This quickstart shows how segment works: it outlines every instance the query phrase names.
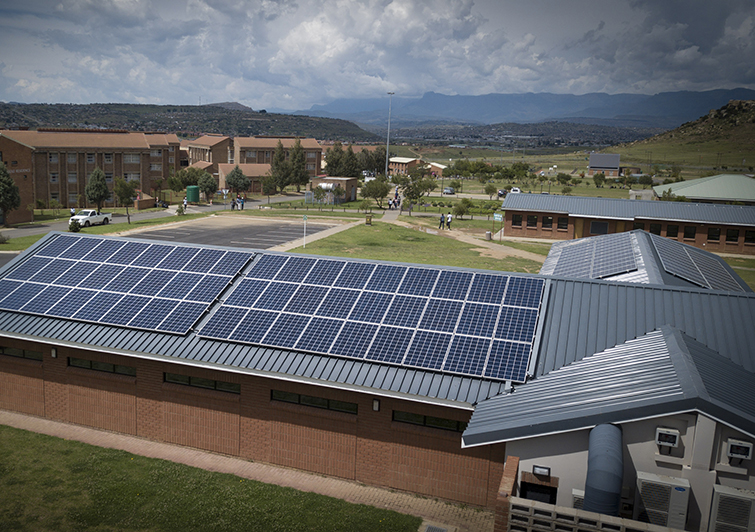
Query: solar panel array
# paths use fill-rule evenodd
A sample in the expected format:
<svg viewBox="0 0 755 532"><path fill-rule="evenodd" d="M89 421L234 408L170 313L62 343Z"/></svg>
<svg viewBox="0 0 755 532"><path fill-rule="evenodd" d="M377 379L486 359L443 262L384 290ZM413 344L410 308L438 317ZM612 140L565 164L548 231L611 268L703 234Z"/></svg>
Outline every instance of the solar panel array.
<svg viewBox="0 0 755 532"><path fill-rule="evenodd" d="M661 261L664 270L670 274L702 287L716 290L739 291L745 291L718 259L710 254L679 242L655 235L651 235L652 241Z"/></svg>
<svg viewBox="0 0 755 532"><path fill-rule="evenodd" d="M114 325L185 334L251 258L253 253L148 243L118 239L60 235L0 279L0 309Z"/></svg>
<svg viewBox="0 0 755 532"><path fill-rule="evenodd" d="M532 346L544 283L543 279L430 268L269 254L261 254L245 276L223 300L221 305L199 330L200 336L286 349L291 349L445 372L524 382Z"/></svg>
<svg viewBox="0 0 755 532"><path fill-rule="evenodd" d="M637 265L631 236L628 232L608 235L579 240L562 246L560 254L552 275L566 277L600 279L633 271L637 269Z"/></svg>

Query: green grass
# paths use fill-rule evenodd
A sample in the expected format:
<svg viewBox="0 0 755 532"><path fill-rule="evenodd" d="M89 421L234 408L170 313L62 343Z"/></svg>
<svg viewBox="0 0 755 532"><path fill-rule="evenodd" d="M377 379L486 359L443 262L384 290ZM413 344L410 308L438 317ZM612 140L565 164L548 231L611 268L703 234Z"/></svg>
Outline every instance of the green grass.
<svg viewBox="0 0 755 532"><path fill-rule="evenodd" d="M23 251L45 236L45 234L41 234L37 235L14 238L9 238L7 242L0 244L0 251Z"/></svg>
<svg viewBox="0 0 755 532"><path fill-rule="evenodd" d="M751 289L755 290L755 258L742 258L724 257L724 259L745 282Z"/></svg>
<svg viewBox="0 0 755 532"><path fill-rule="evenodd" d="M479 255L472 245L448 238L390 224L376 222L371 226L361 225L314 242L307 244L306 248L295 248L292 252L332 256L336 256L415 263L506 271L535 273L539 271L541 265L534 261L516 258L496 259Z"/></svg>
<svg viewBox="0 0 755 532"><path fill-rule="evenodd" d="M544 256L547 256L550 250L552 243L527 242L503 241L501 245L533 253Z"/></svg>
<svg viewBox="0 0 755 532"><path fill-rule="evenodd" d="M227 474L211 472L162 460L143 457L118 450L106 449L7 427L0 427L0 530L46 531L50 530L69 531L212 531L309 532L354 531L417 532L422 519L364 505L350 504L342 500L253 481Z"/></svg>

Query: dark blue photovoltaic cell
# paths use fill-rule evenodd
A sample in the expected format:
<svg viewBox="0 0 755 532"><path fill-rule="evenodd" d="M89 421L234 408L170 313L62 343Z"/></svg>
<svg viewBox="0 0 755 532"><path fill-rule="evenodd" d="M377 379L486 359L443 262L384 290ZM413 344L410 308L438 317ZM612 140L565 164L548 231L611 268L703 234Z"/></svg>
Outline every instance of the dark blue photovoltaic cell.
<svg viewBox="0 0 755 532"><path fill-rule="evenodd" d="M259 343L267 332L271 325L275 321L279 314L275 312L271 312L254 310L250 310L233 333L230 338L232 340L254 343Z"/></svg>
<svg viewBox="0 0 755 532"><path fill-rule="evenodd" d="M84 260L94 262L109 262L108 259L127 243L113 240L103 240L98 246L94 248L88 253L81 258Z"/></svg>
<svg viewBox="0 0 755 532"><path fill-rule="evenodd" d="M70 291L71 289L67 287L48 286L43 290L33 299L21 308L21 311L33 313L43 314L52 307Z"/></svg>
<svg viewBox="0 0 755 532"><path fill-rule="evenodd" d="M70 269L58 278L56 280L54 284L66 286L77 286L81 281L98 268L99 264L90 262L78 262L76 267Z"/></svg>
<svg viewBox="0 0 755 532"><path fill-rule="evenodd" d="M506 305L519 306L538 309L544 284L544 280L537 278L511 277L507 289L505 298L503 302Z"/></svg>
<svg viewBox="0 0 755 532"><path fill-rule="evenodd" d="M181 272L174 276L171 281L163 287L163 288L158 294L158 296L163 298L182 299L200 282L203 276L200 274Z"/></svg>
<svg viewBox="0 0 755 532"><path fill-rule="evenodd" d="M36 282L50 284L54 282L59 277L77 263L76 261L59 259L55 259L36 274L30 278L31 281Z"/></svg>
<svg viewBox="0 0 755 532"><path fill-rule="evenodd" d="M371 360L401 364L403 361L406 351L414 333L414 329L406 329L402 328L381 326L377 333L365 358Z"/></svg>
<svg viewBox="0 0 755 532"><path fill-rule="evenodd" d="M309 323L301 336L295 346L298 349L323 353L327 353L331 344L332 344L344 322L341 320L336 320L314 317Z"/></svg>
<svg viewBox="0 0 755 532"><path fill-rule="evenodd" d="M290 300L288 304L283 310L287 312L311 315L315 313L316 310L323 301L328 291L328 287L305 285L300 285L296 292Z"/></svg>
<svg viewBox="0 0 755 532"><path fill-rule="evenodd" d="M330 349L330 353L356 358L363 358L367 349L376 333L378 326L373 324L350 322L345 322L344 326Z"/></svg>
<svg viewBox="0 0 755 532"><path fill-rule="evenodd" d="M72 289L64 299L60 301L50 309L47 312L48 315L64 317L71 317L81 308L86 305L88 301L94 297L98 292L91 290Z"/></svg>
<svg viewBox="0 0 755 532"><path fill-rule="evenodd" d="M456 335L453 340L443 370L456 373L460 373L468 375L481 375L487 358L489 346L491 342L489 338L478 338L467 336Z"/></svg>
<svg viewBox="0 0 755 532"><path fill-rule="evenodd" d="M46 266L54 259L33 256L21 264L21 265L5 276L5 278L10 279L25 281L29 279Z"/></svg>
<svg viewBox="0 0 755 532"><path fill-rule="evenodd" d="M417 326L427 303L428 299L419 297L396 295L391 305L383 319L383 324L388 325L398 325L413 328Z"/></svg>
<svg viewBox="0 0 755 532"><path fill-rule="evenodd" d="M349 316L349 320L354 321L362 321L380 323L387 309L391 302L393 296L390 294L371 292L363 292L358 300Z"/></svg>
<svg viewBox="0 0 755 532"><path fill-rule="evenodd" d="M481 274L476 273L466 300L471 301L485 303L490 303L498 305L502 303L505 293L508 276L498 275Z"/></svg>
<svg viewBox="0 0 755 532"><path fill-rule="evenodd" d="M125 245L108 259L108 263L115 264L129 265L141 255L146 249L150 247L150 244L139 242L127 242Z"/></svg>
<svg viewBox="0 0 755 532"><path fill-rule="evenodd" d="M127 295L120 300L116 306L101 318L101 322L120 325L124 325L130 322L135 315L145 307L149 302L151 298L139 296Z"/></svg>
<svg viewBox="0 0 755 532"><path fill-rule="evenodd" d="M439 370L443 365L446 354L452 335L448 334L426 331L417 331L405 357L404 364L419 367Z"/></svg>
<svg viewBox="0 0 755 532"><path fill-rule="evenodd" d="M221 293L225 286L229 284L230 278L223 276L205 275L194 288L183 299L194 301L199 301L207 303L210 303Z"/></svg>
<svg viewBox="0 0 755 532"><path fill-rule="evenodd" d="M407 272L397 292L403 294L423 296L429 296L432 291L439 274L437 270L421 268L408 268Z"/></svg>
<svg viewBox="0 0 755 532"><path fill-rule="evenodd" d="M491 337L497 321L500 308L499 306L468 302L465 306L456 331L457 334L463 334L477 336Z"/></svg>
<svg viewBox="0 0 755 532"><path fill-rule="evenodd" d="M495 338L527 342L531 342L533 338L536 325L537 314L537 310L533 309L529 309L508 307L503 307L501 313L500 322L495 334Z"/></svg>
<svg viewBox="0 0 755 532"><path fill-rule="evenodd" d="M168 316L159 326L159 330L169 332L173 332L183 334L187 332L190 328L200 317L207 307L207 305L202 303L181 302Z"/></svg>
<svg viewBox="0 0 755 532"><path fill-rule="evenodd" d="M407 268L405 267L379 264L376 267L370 279L365 288L367 290L392 293L395 293L402 280Z"/></svg>
<svg viewBox="0 0 755 532"><path fill-rule="evenodd" d="M112 309L123 296L123 294L119 294L106 292L98 292L94 297L87 302L85 306L81 307L80 310L73 315L73 318L88 321L98 321L108 312Z"/></svg>
<svg viewBox="0 0 755 532"><path fill-rule="evenodd" d="M486 368L483 376L492 378L510 380L521 383L525 381L531 346L526 344L494 340Z"/></svg>
<svg viewBox="0 0 755 532"><path fill-rule="evenodd" d="M253 306L255 301L259 296L267 287L270 282L244 278L241 282L233 291L229 297L225 300L225 304L249 308Z"/></svg>
<svg viewBox="0 0 755 532"><path fill-rule="evenodd" d="M300 282L305 278L316 261L316 259L297 257L291 257L280 270L274 279L278 281Z"/></svg>
<svg viewBox="0 0 755 532"><path fill-rule="evenodd" d="M247 273L246 277L260 279L273 279L285 262L287 261L288 257L281 255L273 255L263 254L255 262L251 270Z"/></svg>
<svg viewBox="0 0 755 532"><path fill-rule="evenodd" d="M24 284L20 281L16 281L5 279L0 279L0 301L7 296L16 289Z"/></svg>
<svg viewBox="0 0 755 532"><path fill-rule="evenodd" d="M140 281L136 283L134 287L130 289L130 293L133 294L155 296L160 292L165 285L171 281L176 274L176 271L158 270L152 270Z"/></svg>
<svg viewBox="0 0 755 532"><path fill-rule="evenodd" d="M431 297L459 300L464 300L472 280L473 274L467 272L451 271L446 270L441 272L440 276Z"/></svg>
<svg viewBox="0 0 755 532"><path fill-rule="evenodd" d="M463 304L463 302L434 299L430 299L422 319L418 328L437 331L454 332Z"/></svg>
<svg viewBox="0 0 755 532"><path fill-rule="evenodd" d="M78 241L81 237L69 235L59 235L50 242L42 249L36 252L36 256L51 257L57 257L72 245Z"/></svg>
<svg viewBox="0 0 755 532"><path fill-rule="evenodd" d="M342 270L339 276L333 284L333 286L347 288L362 289L367 282L375 266L374 264L355 262L348 262Z"/></svg>
<svg viewBox="0 0 755 532"><path fill-rule="evenodd" d="M237 252L230 251L225 253L222 258L213 268L209 273L213 274L222 275L233 276L242 269L249 259L251 259L254 255L253 253ZM195 266L193 261L185 270L192 271Z"/></svg>
<svg viewBox="0 0 755 532"><path fill-rule="evenodd" d="M240 322L247 312L247 309L232 307L220 307L202 327L201 332L202 336L224 339L228 338Z"/></svg>
<svg viewBox="0 0 755 532"><path fill-rule="evenodd" d="M93 249L98 246L101 240L96 238L90 238L82 237L58 256L61 258L77 259L84 256Z"/></svg>
<svg viewBox="0 0 755 532"><path fill-rule="evenodd" d="M263 338L262 343L278 347L288 348L293 347L296 343L303 330L309 321L311 317L291 314L280 314L274 325L268 331L267 335Z"/></svg>
<svg viewBox="0 0 755 532"><path fill-rule="evenodd" d="M176 247L155 266L161 269L180 270L198 253L198 249L191 247ZM149 254L154 253L151 248Z"/></svg>
<svg viewBox="0 0 755 532"><path fill-rule="evenodd" d="M356 290L336 289L331 289L327 296L318 309L316 313L319 316L345 319L349 314L354 304L360 293Z"/></svg>
<svg viewBox="0 0 755 532"><path fill-rule="evenodd" d="M224 251L215 249L202 249L184 265L183 270L184 271L200 273L206 273L211 270L225 253ZM231 275L235 274L238 268L234 271L225 275Z"/></svg>
<svg viewBox="0 0 755 532"><path fill-rule="evenodd" d="M325 286L331 286L333 282L339 275L345 264L345 261L325 260L320 258L310 271L304 282L308 284L313 284Z"/></svg>
<svg viewBox="0 0 755 532"><path fill-rule="evenodd" d="M121 272L103 288L108 291L127 293L146 277L150 270L146 268L127 267Z"/></svg>
<svg viewBox="0 0 755 532"><path fill-rule="evenodd" d="M258 309L273 310L281 310L285 307L296 290L298 285L294 284L271 282L269 286L257 300L254 307Z"/></svg>
<svg viewBox="0 0 755 532"><path fill-rule="evenodd" d="M157 298L152 300L127 324L132 327L154 330L179 303L178 301Z"/></svg>
<svg viewBox="0 0 755 532"><path fill-rule="evenodd" d="M153 268L170 254L175 248L175 246L169 246L165 245L153 244L143 253L132 262L130 266L138 266L142 267Z"/></svg>
<svg viewBox="0 0 755 532"><path fill-rule="evenodd" d="M79 283L78 287L83 288L100 289L110 282L120 273L126 268L124 266L120 266L108 264L102 264L93 272L87 277Z"/></svg>
<svg viewBox="0 0 755 532"><path fill-rule="evenodd" d="M25 283L10 294L6 296L0 302L0 308L11 310L18 310L45 288L44 285Z"/></svg>

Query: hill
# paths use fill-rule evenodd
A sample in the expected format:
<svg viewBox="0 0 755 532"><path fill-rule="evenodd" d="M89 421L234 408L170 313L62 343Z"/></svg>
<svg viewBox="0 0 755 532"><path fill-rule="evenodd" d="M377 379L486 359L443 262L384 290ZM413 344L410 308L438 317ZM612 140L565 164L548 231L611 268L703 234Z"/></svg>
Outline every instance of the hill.
<svg viewBox="0 0 755 532"><path fill-rule="evenodd" d="M339 119L275 114L262 111L257 112L241 104L225 103L196 106L121 104L95 104L85 105L63 104L32 104L0 103L0 128L13 128L24 127L33 129L41 127L123 129L134 131L160 131L173 132L183 136L195 136L208 133L237 136L270 135L274 136L293 135L328 140L357 141L373 141L381 139L348 121Z"/></svg>

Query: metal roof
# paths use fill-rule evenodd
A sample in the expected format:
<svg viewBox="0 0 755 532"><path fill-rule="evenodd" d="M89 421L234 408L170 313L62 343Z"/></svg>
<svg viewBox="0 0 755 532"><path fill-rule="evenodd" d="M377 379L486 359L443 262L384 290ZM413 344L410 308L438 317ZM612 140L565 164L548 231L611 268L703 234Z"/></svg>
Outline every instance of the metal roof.
<svg viewBox="0 0 755 532"><path fill-rule="evenodd" d="M699 200L729 201L733 202L740 201L755 202L755 178L740 174L721 174L708 177L675 183L660 185L653 187L655 193L659 198L667 189L677 196L683 196L690 199Z"/></svg>
<svg viewBox="0 0 755 532"><path fill-rule="evenodd" d="M508 194L503 202L503 210L530 212L548 212L566 214L577 217L626 220L643 219L745 226L755 226L755 206L744 206L679 202L651 201L535 194L523 194Z"/></svg>
<svg viewBox="0 0 755 532"><path fill-rule="evenodd" d="M620 165L620 154L610 154L590 153L589 167L593 169L609 168L612 169L619 169Z"/></svg>
<svg viewBox="0 0 755 532"><path fill-rule="evenodd" d="M489 444L530 437L591 428L600 423L620 423L684 412L700 412L755 437L755 374L725 359L712 350L672 327L664 326L641 337L584 358L516 389L511 393L488 400L478 405L462 438L464 447Z"/></svg>

